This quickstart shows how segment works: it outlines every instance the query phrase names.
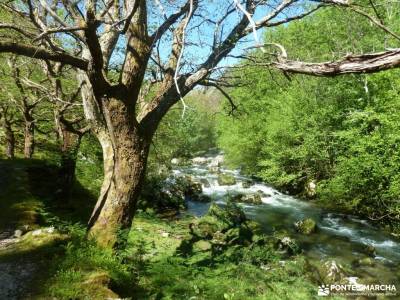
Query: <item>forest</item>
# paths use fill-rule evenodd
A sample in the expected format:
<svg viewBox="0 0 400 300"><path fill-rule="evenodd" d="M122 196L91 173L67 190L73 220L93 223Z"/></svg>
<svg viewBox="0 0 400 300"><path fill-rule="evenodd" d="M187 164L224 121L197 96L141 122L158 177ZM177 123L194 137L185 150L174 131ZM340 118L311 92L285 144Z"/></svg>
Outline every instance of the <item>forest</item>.
<svg viewBox="0 0 400 300"><path fill-rule="evenodd" d="M400 2L384 0L234 0L230 1L188 0L175 1L163 0L0 0L0 299L237 299L318 299L326 295L333 299L399 299L400 289Z"/></svg>

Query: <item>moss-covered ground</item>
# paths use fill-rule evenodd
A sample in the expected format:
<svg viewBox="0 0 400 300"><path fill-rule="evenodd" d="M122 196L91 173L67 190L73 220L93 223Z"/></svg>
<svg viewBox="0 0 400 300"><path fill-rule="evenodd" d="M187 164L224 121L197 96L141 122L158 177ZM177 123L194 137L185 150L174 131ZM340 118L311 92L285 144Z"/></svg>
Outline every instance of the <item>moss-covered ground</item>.
<svg viewBox="0 0 400 300"><path fill-rule="evenodd" d="M23 295L18 295L23 299L110 299L117 298L140 299L315 299L317 286L310 278L304 258L300 255L284 257L272 248L254 248L251 253L247 250L240 252L240 245L233 246L229 254L222 252L217 255L211 251L207 241L201 241L190 254L183 255L177 250L183 241L190 239L191 233L190 224L197 224L200 220L191 216L184 216L178 219L162 218L152 213L141 212L136 217L130 234L128 247L124 250L110 251L100 249L85 238L85 222L96 196L78 183L71 202L66 205L53 202L54 186L51 180L51 173L57 168L53 166L43 167L42 162L26 162L21 160L13 163L1 161L0 232L8 228L27 228L28 232L8 245L0 248L0 264L7 262L22 270L28 263L36 265L29 277L24 279ZM236 251L242 253L240 257L231 254Z"/></svg>

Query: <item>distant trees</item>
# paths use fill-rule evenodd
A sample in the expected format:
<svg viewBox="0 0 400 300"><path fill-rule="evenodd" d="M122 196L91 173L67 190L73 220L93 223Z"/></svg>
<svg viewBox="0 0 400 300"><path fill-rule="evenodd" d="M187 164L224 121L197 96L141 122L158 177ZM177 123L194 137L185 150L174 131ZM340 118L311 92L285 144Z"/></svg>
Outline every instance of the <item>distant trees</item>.
<svg viewBox="0 0 400 300"><path fill-rule="evenodd" d="M289 79L279 72L261 73L265 66L254 66L241 72L242 77L250 80L249 86L235 88L230 91L243 113L235 118L220 118L218 122L219 144L225 151L228 159L236 165L242 165L243 169L282 189L297 193L304 193L309 183L313 180L317 185L317 197L323 204L353 213L362 214L370 218L390 224L399 231L400 225L400 207L397 200L400 196L399 173L400 169L398 144L400 140L399 113L400 71L396 70L374 74L347 75L330 79L288 74ZM389 47L397 44L398 40L379 30L363 18L336 14L335 10L319 12L307 20L291 24L287 28L266 34L266 40L273 40L285 45L288 52L297 60L328 60L347 52L365 52L383 43ZM398 7L392 9L389 15L381 14L384 23L400 29L398 19L400 12ZM321 28L330 28L326 35L320 37L316 33Z"/></svg>
<svg viewBox="0 0 400 300"><path fill-rule="evenodd" d="M15 156L15 130L14 125L17 123L18 119L16 118L16 114L15 109L6 104L1 104L0 107L0 119L1 125L4 131L5 139L5 153L7 158L12 160Z"/></svg>
<svg viewBox="0 0 400 300"><path fill-rule="evenodd" d="M2 90L10 99L11 103L14 103L19 111L23 122L24 142L24 158L31 158L34 152L35 142L35 128L36 118L34 114L35 107L45 99L38 92L36 88L29 86L24 83L24 80L30 80L30 78L37 76L35 66L30 65L28 60L19 58L12 56L7 59L7 63L9 68L9 72L15 88L14 89L9 85L3 86ZM2 72L6 73L7 69Z"/></svg>
<svg viewBox="0 0 400 300"><path fill-rule="evenodd" d="M59 193L57 197L65 200L70 193L74 180L77 155L82 136L89 132L89 127L85 124L80 93L80 88L76 84L74 71L68 70L61 63L41 62L35 65L31 59L19 57L14 55L3 59L2 74L2 85L1 90L3 94L3 123L5 135L7 154L10 158L14 157L16 138L14 132L21 126L24 139L23 153L25 158L32 158L35 146L35 132L39 125L46 124L47 132L41 133L53 135L52 139L46 138L49 142L53 139L59 143L60 154Z"/></svg>

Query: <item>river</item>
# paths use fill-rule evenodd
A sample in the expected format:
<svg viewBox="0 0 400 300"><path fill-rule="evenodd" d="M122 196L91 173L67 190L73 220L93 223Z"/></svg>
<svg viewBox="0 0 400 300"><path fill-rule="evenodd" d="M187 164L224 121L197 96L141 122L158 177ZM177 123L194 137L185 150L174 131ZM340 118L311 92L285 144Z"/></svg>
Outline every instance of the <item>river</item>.
<svg viewBox="0 0 400 300"><path fill-rule="evenodd" d="M400 241L386 232L373 226L370 222L355 216L341 214L324 210L310 201L305 201L282 193L263 183L255 182L248 188L243 187L243 182L247 182L251 179L241 175L239 171L219 168L219 172L234 175L237 184L231 185L218 185L218 175L215 171L216 159L221 159L221 156L210 155L185 166L174 166L174 172L176 176L188 175L198 182L207 180L209 184L203 185L203 194L210 196L212 200L221 205L225 203L226 195L234 193L250 194L263 192L262 205L252 205L240 204L249 218L259 222L266 234L278 230L285 230L298 241L303 250L304 255L310 260L317 261L334 260L340 264L349 266L358 278L367 278L381 284L395 284L399 282L400 270ZM317 231L309 236L297 233L293 223L306 218L311 218L317 222ZM207 212L210 203L188 201L188 213L199 217ZM357 266L354 261L368 257L364 250L366 246L373 246L376 250L372 265ZM214 167L214 172L209 171Z"/></svg>

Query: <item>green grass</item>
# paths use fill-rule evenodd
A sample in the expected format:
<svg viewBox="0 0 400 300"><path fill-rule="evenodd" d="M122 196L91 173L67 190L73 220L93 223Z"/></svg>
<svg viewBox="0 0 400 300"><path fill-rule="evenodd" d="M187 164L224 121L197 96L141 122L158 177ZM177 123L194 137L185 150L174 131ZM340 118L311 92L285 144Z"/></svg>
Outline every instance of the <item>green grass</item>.
<svg viewBox="0 0 400 300"><path fill-rule="evenodd" d="M308 278L304 277L305 267L304 260L300 257L287 261L284 266L276 259L271 260L271 263L262 268L248 263L233 263L229 261L209 262L208 257L209 253L201 251L186 259L178 256L175 252L180 243L189 233L188 224L194 221L192 217L177 221L163 220L146 216L141 216L136 219L131 235L132 247L128 250L136 260L136 265L144 267L138 269L138 281L136 295L138 299L310 299L314 298L316 287ZM167 237L164 232L170 233Z"/></svg>
<svg viewBox="0 0 400 300"><path fill-rule="evenodd" d="M27 174L25 171L26 163L22 160L10 161L4 160L0 160L0 231L10 227L13 228L24 226L31 228L36 227L40 221L40 217L39 212L42 207L42 202L35 197L31 192L29 186L29 179Z"/></svg>
<svg viewBox="0 0 400 300"><path fill-rule="evenodd" d="M2 224L30 224L35 227L52 225L56 227L55 233L35 236L30 233L23 236L20 242L5 250L0 250L0 261L13 261L17 264L22 260L34 260L39 266L39 271L35 273L30 286L31 296L26 299L104 299L122 297L134 299L301 299L316 299L317 284L312 282L308 275L307 266L302 256L296 256L281 262L283 258L272 249L260 249L248 252L242 261L235 261L227 254L214 259L209 251L195 251L187 257L180 257L176 251L183 240L189 237L189 224L199 220L189 216L177 220L163 219L154 214L140 213L135 219L126 250L113 252L101 249L86 239L85 224L96 197L95 192L101 179L98 169L91 170L92 164L81 164L78 168L78 181L68 205L60 205L53 202L54 184L47 179L56 168L45 164L41 161L17 160L13 162L1 161L2 178L5 189L0 198L0 211Z"/></svg>
<svg viewBox="0 0 400 300"><path fill-rule="evenodd" d="M130 235L130 245L127 250L113 253L99 249L93 244L85 240L82 228L71 229L73 237L65 247L65 253L52 262L50 269L53 275L44 285L43 289L36 295L37 299L103 299L117 295L134 299L311 299L315 298L317 285L311 282L305 274L306 270L306 265L302 257L296 257L283 263L278 260L273 260L263 268L247 263L232 263L228 261L210 264L201 262L204 254L198 253L193 257L185 259L176 255L175 251L184 237L188 235L188 224L194 220L188 217L181 220L161 220L157 217L143 214L136 218L133 230Z"/></svg>

